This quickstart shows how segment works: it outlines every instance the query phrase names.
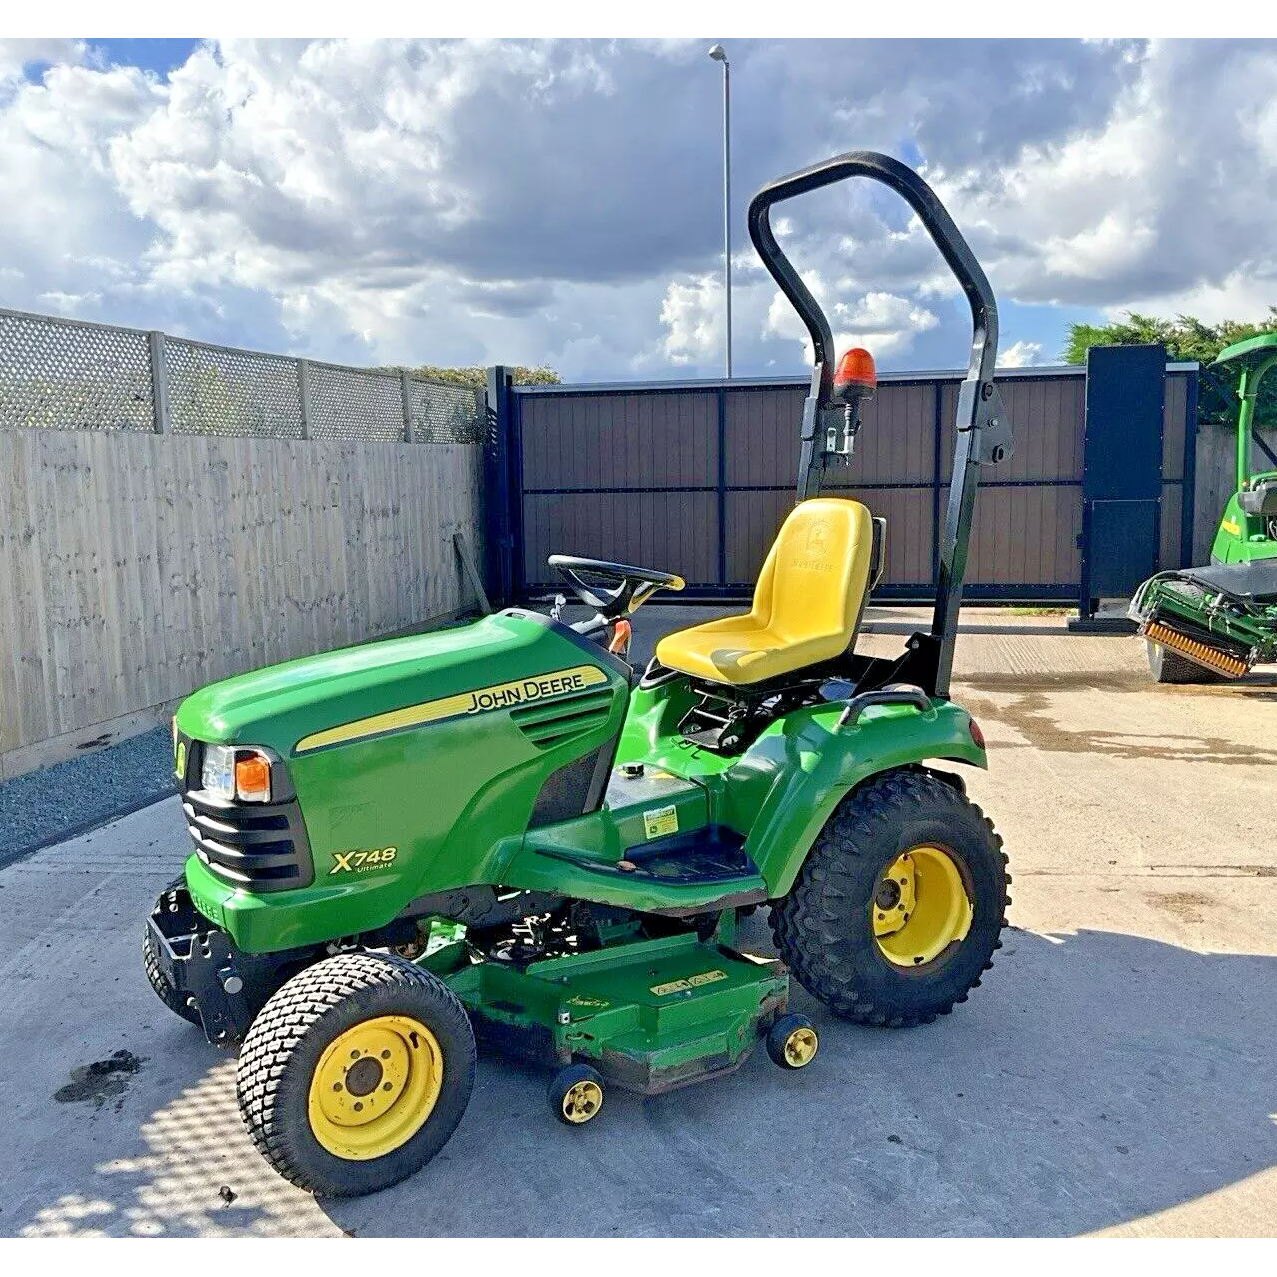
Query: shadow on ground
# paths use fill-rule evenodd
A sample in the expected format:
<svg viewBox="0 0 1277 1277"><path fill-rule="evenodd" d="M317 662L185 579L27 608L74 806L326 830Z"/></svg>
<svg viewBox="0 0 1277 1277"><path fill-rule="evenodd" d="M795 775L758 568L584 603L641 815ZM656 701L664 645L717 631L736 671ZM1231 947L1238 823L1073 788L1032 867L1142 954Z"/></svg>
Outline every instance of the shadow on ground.
<svg viewBox="0 0 1277 1277"><path fill-rule="evenodd" d="M430 1166L403 1185L368 1199L317 1202L279 1180L258 1158L241 1129L233 1094L233 1062L205 1047L196 1030L157 1016L135 1043L153 1102L127 1090L106 1104L81 1106L67 1137L84 1160L56 1181L27 1165L1 1216L3 1231L22 1235L345 1232L358 1235L617 1235L1070 1234L1099 1229L1193 1200L1277 1165L1277 1074L1272 1061L1272 1025L1277 1014L1277 957L1202 954L1128 935L1087 931L1056 938L1009 930L999 964L968 1003L930 1027L901 1032L857 1028L834 1020L800 990L794 1002L819 1022L822 1046L815 1064L800 1074L782 1074L760 1052L736 1075L655 1100L614 1095L597 1123L575 1131L555 1123L544 1102L543 1074L484 1059L469 1112L452 1141ZM48 1096L46 1140L72 1109ZM754 919L747 942L763 943L762 920Z"/></svg>

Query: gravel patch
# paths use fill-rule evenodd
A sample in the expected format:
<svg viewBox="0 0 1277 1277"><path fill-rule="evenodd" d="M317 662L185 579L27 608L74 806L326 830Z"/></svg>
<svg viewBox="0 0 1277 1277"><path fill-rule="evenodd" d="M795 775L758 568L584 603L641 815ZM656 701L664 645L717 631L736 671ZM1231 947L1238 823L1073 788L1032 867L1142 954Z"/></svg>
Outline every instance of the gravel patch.
<svg viewBox="0 0 1277 1277"><path fill-rule="evenodd" d="M76 835L163 798L174 792L170 729L165 725L113 745L0 783L0 865L8 864L42 847Z"/></svg>

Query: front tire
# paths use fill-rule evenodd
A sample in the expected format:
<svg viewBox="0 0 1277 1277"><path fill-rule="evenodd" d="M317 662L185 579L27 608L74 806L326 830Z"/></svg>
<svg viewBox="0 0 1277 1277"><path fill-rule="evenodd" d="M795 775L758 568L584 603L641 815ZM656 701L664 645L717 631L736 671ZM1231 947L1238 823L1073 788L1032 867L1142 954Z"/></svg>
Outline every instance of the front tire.
<svg viewBox="0 0 1277 1277"><path fill-rule="evenodd" d="M953 787L924 772L895 770L872 779L843 799L817 838L790 893L772 908L772 930L779 952L801 984L843 1018L857 1023L898 1027L929 1023L965 1000L989 966L1005 921L1009 876L1000 838L982 812Z"/></svg>
<svg viewBox="0 0 1277 1277"><path fill-rule="evenodd" d="M268 1001L247 1033L238 1062L237 1089L241 1116L259 1151L286 1180L322 1196L359 1196L391 1186L423 1167L451 1137L468 1103L474 1080L476 1053L473 1031L461 1003L439 978L396 956L366 952L343 954L318 962L287 981Z"/></svg>

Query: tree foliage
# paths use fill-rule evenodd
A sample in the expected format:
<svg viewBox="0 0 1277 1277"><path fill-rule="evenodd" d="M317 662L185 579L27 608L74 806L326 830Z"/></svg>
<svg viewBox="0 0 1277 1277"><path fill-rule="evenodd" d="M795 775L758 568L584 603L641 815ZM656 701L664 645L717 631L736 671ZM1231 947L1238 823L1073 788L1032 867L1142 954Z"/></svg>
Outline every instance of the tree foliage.
<svg viewBox="0 0 1277 1277"><path fill-rule="evenodd" d="M1215 370L1208 367L1224 348L1253 335L1277 331L1277 306L1270 306L1267 318L1257 323L1227 320L1213 326L1187 315L1164 318L1128 313L1124 319L1101 325L1071 323L1063 358L1070 364L1084 363L1087 350L1094 345L1163 344L1171 361L1197 361L1202 367L1199 383L1199 420L1206 422L1231 420L1236 410L1237 371L1227 366ZM1277 376L1264 380L1258 411L1258 419L1267 423L1277 420Z"/></svg>
<svg viewBox="0 0 1277 1277"><path fill-rule="evenodd" d="M487 367L446 367L423 365L406 369L412 374L428 380L471 387L481 387L486 385ZM561 378L555 370L544 366L535 368L521 367L507 368L516 385L552 385L561 383Z"/></svg>

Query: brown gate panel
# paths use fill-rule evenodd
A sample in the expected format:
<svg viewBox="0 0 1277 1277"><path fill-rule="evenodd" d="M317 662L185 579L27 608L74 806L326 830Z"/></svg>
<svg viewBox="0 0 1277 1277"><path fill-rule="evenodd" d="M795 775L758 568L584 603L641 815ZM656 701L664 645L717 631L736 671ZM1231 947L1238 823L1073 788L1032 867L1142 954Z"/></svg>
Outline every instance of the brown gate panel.
<svg viewBox="0 0 1277 1277"><path fill-rule="evenodd" d="M718 562L718 522L716 494L709 492L585 492L529 495L524 500L523 579L530 588L562 583L545 563L551 553L565 553L654 567L674 572L697 584L715 581Z"/></svg>
<svg viewBox="0 0 1277 1277"><path fill-rule="evenodd" d="M541 490L593 490L615 488L678 488L715 485L719 466L717 416L714 396L704 393L667 393L643 395L623 394L522 397L523 491Z"/></svg>
<svg viewBox="0 0 1277 1277"><path fill-rule="evenodd" d="M551 585L544 558L555 550L635 562L682 573L696 595L737 598L748 596L777 527L793 504L802 409L808 386L800 381L704 383L518 388L513 395L519 491L521 590ZM965 592L968 599L1070 600L1079 598L1086 392L1084 369L1000 370L997 382L1016 434L1013 458L984 472L977 498ZM946 513L959 373L885 375L867 406L850 469L830 465L824 490L857 498L888 520L886 569L876 594L883 599L929 598L938 572L937 534ZM1195 373L1175 368L1166 377L1161 534L1162 564L1176 565L1184 538L1181 503L1191 497L1192 477L1184 465L1192 435L1185 423L1195 410Z"/></svg>

